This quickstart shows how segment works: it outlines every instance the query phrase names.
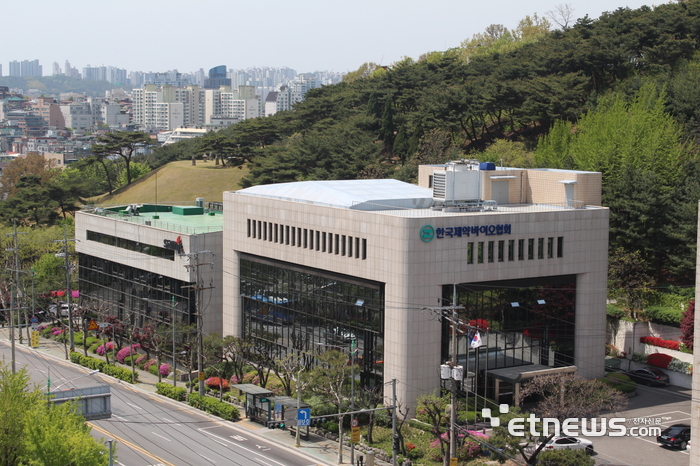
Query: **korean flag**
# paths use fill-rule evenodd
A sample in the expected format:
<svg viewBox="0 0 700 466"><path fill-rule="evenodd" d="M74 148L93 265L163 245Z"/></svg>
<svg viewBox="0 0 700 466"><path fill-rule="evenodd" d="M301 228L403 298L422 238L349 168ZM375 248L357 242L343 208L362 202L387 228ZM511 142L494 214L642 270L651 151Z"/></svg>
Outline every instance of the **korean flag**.
<svg viewBox="0 0 700 466"><path fill-rule="evenodd" d="M481 346L482 346L482 340L478 331L476 331L473 336L470 342L470 346L473 348L477 348Z"/></svg>

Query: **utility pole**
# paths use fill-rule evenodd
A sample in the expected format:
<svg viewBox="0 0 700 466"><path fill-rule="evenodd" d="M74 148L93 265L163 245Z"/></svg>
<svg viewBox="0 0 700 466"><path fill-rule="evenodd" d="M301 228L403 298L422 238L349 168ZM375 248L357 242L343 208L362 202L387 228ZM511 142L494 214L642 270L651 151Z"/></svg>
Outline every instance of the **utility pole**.
<svg viewBox="0 0 700 466"><path fill-rule="evenodd" d="M457 413L456 409L457 399L457 382L455 375L460 372L458 368L457 350L458 352L457 334L459 321L458 311L466 309L456 304L457 299L456 294L456 285L453 285L453 301L451 306L444 306L421 308L437 312L451 323L452 330L451 351L451 359L446 364L450 366L451 390L450 425L450 444L449 459L456 458L456 451L457 443L456 435ZM451 462L446 460L445 465ZM442 376L443 380L446 377Z"/></svg>
<svg viewBox="0 0 700 466"><path fill-rule="evenodd" d="M198 241L199 237L195 234L195 252L186 254L182 254L192 263L185 265L186 270L191 271L196 271L195 285L191 285L184 288L192 288L195 293L195 306L197 318L198 357L198 362L199 396L205 396L204 384L203 351L203 314L201 292L207 289L213 289L213 286L204 287L201 281L201 275L199 267L203 265L209 265L213 268L215 262L199 263L199 254L213 254L210 250L199 251L198 246Z"/></svg>
<svg viewBox="0 0 700 466"><path fill-rule="evenodd" d="M177 366L176 343L176 325L175 327L176 319L176 308L177 304L174 295L172 295L172 316L171 320L172 330L172 349L173 371L173 386L176 387L177 385Z"/></svg>
<svg viewBox="0 0 700 466"><path fill-rule="evenodd" d="M68 241L76 241L76 238L68 239L66 226L64 224L64 240L58 240L52 241L63 243L63 251L65 262L66 296L66 301L68 306L69 320L69 338L70 352L74 351L73 313L71 298L70 267L70 261L68 247ZM59 315L61 310L59 305L57 311Z"/></svg>
<svg viewBox="0 0 700 466"><path fill-rule="evenodd" d="M19 290L19 257L18 236L16 218L13 222L13 233L6 235L9 236L13 236L13 247L5 250L9 252L13 252L14 260L14 269L9 269L15 273L15 277L14 282L11 286L10 301L10 310L11 314L10 321L11 357L12 361L12 371L14 374L16 370L15 343L15 322L19 323L19 314L14 311L19 311L19 302L14 300L16 290ZM19 329L20 335L21 340L21 329Z"/></svg>
<svg viewBox="0 0 700 466"><path fill-rule="evenodd" d="M395 377L392 381L392 395L393 399L392 422L392 466L397 466L398 445L397 444L397 406L396 385L396 381Z"/></svg>

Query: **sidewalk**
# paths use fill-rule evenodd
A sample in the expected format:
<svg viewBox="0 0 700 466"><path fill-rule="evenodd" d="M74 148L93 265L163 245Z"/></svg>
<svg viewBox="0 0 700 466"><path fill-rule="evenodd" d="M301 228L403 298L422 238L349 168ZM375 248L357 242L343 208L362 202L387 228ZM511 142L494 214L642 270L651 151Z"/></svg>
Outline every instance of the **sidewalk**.
<svg viewBox="0 0 700 466"><path fill-rule="evenodd" d="M315 458L319 463L328 464L338 464L338 442L310 433L309 440L300 440L299 452ZM294 434L290 430L270 429L260 424L252 422L245 418L232 423L238 428L246 430L259 437L292 449L296 449L295 445L296 441ZM56 359L66 361L66 355L63 343L48 339L40 338L40 346L34 350ZM158 376L137 368L139 382L131 386L136 389L155 394L158 381ZM345 446L343 452L343 464L350 464L350 448ZM9 328L4 327L0 329L0 339L9 341ZM28 348L26 340L26 332L21 346L16 331L15 333L17 349ZM356 462L361 455L366 463L367 454L356 446L355 453ZM382 466L387 466L391 464L375 458L375 465ZM102 357L88 352L89 356L100 358ZM244 416L245 410L239 406L239 411ZM172 383L171 379L163 379L163 382ZM177 402L166 397L162 397L173 403ZM77 349L79 353L84 354L83 349ZM126 368L131 368L131 366L121 365ZM184 386L184 381L177 386Z"/></svg>

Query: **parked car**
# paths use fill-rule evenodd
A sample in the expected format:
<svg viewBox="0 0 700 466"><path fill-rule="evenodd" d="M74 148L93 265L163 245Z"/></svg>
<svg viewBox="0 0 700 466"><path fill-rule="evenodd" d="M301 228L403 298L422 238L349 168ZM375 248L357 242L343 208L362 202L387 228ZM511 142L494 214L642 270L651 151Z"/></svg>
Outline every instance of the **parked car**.
<svg viewBox="0 0 700 466"><path fill-rule="evenodd" d="M328 329L324 331L324 336L327 341L346 343L349 343L356 338L355 334L347 330L338 327L332 329Z"/></svg>
<svg viewBox="0 0 700 466"><path fill-rule="evenodd" d="M625 373L636 382L641 384L645 384L649 386L664 386L669 385L669 376L658 368L650 367L640 368Z"/></svg>
<svg viewBox="0 0 700 466"><path fill-rule="evenodd" d="M547 442L543 450L558 450L562 449L581 450L585 450L586 454L592 455L594 452L594 447L592 442L586 439L575 437L567 437L557 436L559 437L554 437Z"/></svg>
<svg viewBox="0 0 700 466"><path fill-rule="evenodd" d="M69 307L67 303L60 302L58 303L54 303L49 305L48 309L50 314L55 317L69 317ZM72 304L71 306L74 313L76 312L78 307L77 304Z"/></svg>
<svg viewBox="0 0 700 466"><path fill-rule="evenodd" d="M691 428L688 424L677 424L669 427L660 433L662 434L657 437L657 442L661 445L685 450L690 442Z"/></svg>

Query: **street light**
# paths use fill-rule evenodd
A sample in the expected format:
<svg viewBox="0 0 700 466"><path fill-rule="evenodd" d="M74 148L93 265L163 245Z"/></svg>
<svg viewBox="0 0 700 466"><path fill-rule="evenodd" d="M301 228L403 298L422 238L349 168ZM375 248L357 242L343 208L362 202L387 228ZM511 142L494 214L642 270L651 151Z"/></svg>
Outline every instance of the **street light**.
<svg viewBox="0 0 700 466"><path fill-rule="evenodd" d="M85 377L93 375L96 373L100 372L99 368L98 370L94 370L68 380L63 383L52 389L51 390L51 385L50 372L48 377L47 378L47 394L54 392L59 388L75 380Z"/></svg>

